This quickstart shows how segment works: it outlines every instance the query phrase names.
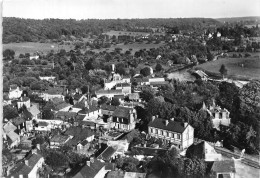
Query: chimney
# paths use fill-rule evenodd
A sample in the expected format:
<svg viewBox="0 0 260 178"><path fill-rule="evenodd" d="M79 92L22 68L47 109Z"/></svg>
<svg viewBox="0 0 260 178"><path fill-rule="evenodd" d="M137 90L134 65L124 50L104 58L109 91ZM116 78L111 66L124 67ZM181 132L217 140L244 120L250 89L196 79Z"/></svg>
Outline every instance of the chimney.
<svg viewBox="0 0 260 178"><path fill-rule="evenodd" d="M186 122L184 122L184 127L187 127L188 125L188 123Z"/></svg>
<svg viewBox="0 0 260 178"><path fill-rule="evenodd" d="M32 149L32 154L37 154L37 149L35 148L36 149ZM36 145L36 147L37 147L37 146Z"/></svg>
<svg viewBox="0 0 260 178"><path fill-rule="evenodd" d="M169 120L174 121L174 118L172 118Z"/></svg>
<svg viewBox="0 0 260 178"><path fill-rule="evenodd" d="M165 122L166 127L169 123L169 121L167 119Z"/></svg>
<svg viewBox="0 0 260 178"><path fill-rule="evenodd" d="M86 163L90 168L90 161L86 161Z"/></svg>
<svg viewBox="0 0 260 178"><path fill-rule="evenodd" d="M152 116L152 121L154 121L156 117L157 116Z"/></svg>
<svg viewBox="0 0 260 178"><path fill-rule="evenodd" d="M24 161L25 165L29 166L29 164L28 160L26 160Z"/></svg>
<svg viewBox="0 0 260 178"><path fill-rule="evenodd" d="M90 157L90 162L93 163L94 163L94 157Z"/></svg>

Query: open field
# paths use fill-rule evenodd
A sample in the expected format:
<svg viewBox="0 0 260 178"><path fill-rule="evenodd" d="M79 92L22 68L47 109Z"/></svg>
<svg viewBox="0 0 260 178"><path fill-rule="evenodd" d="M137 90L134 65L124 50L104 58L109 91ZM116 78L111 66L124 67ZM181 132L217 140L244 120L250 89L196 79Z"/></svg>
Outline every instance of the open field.
<svg viewBox="0 0 260 178"><path fill-rule="evenodd" d="M15 43L3 44L3 50L7 49L11 49L15 51L15 55L18 56L22 53L22 54L27 53L33 53L38 51L41 52L45 53L50 51L51 50L57 51L60 49L64 49L67 51L68 51L74 48L73 47L72 45L59 45L55 43L45 43L29 42L26 42L22 43Z"/></svg>
<svg viewBox="0 0 260 178"><path fill-rule="evenodd" d="M109 48L95 49L91 51L98 52L104 51L111 52L115 50L115 48L122 48L122 53L126 53L124 52L130 49L132 49L131 53L134 54L135 52L140 50L141 49L146 49L148 50L152 48L157 48L165 44L163 43L165 42L162 42L158 44L151 43L147 44L147 42L144 42L140 43L137 42L130 44L131 43L127 44L122 43L115 45L111 45L111 47Z"/></svg>
<svg viewBox="0 0 260 178"><path fill-rule="evenodd" d="M232 78L251 79L260 79L260 58L258 57L252 57L248 58L222 58L215 61L208 62L197 66L194 68L200 68L206 71L212 72L218 74L219 74L219 70L222 64L224 64L226 66L228 75L228 78Z"/></svg>

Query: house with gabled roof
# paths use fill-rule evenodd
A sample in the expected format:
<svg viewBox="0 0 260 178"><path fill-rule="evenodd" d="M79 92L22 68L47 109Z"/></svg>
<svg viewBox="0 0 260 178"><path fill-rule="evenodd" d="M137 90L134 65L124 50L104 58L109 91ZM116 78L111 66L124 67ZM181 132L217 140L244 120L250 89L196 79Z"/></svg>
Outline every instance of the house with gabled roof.
<svg viewBox="0 0 260 178"><path fill-rule="evenodd" d="M94 132L92 131L88 128L78 127L73 126L67 129L69 130L66 130L65 135L71 136L74 140L76 137L79 143L79 141L88 140L86 141L91 142L94 138Z"/></svg>
<svg viewBox="0 0 260 178"><path fill-rule="evenodd" d="M133 108L131 108L119 106L118 108L117 106L113 113L108 119L108 126L109 128L113 128L121 130L131 130L135 128L136 120L137 116L136 114L136 110Z"/></svg>
<svg viewBox="0 0 260 178"><path fill-rule="evenodd" d="M24 105L27 109L30 108L30 98L25 96L23 96L19 98L17 102L17 105L18 109L22 108Z"/></svg>
<svg viewBox="0 0 260 178"><path fill-rule="evenodd" d="M17 99L21 97L23 91L21 90L20 89L17 85L10 85L9 94L8 95L9 99L13 100L11 99Z"/></svg>
<svg viewBox="0 0 260 178"><path fill-rule="evenodd" d="M185 149L189 147L194 141L194 128L189 124L185 122L185 123L174 121L174 119L169 120L161 119L157 117L153 116L151 122L149 122L148 127L148 134L153 137L162 139L164 142L173 144L174 145L180 149Z"/></svg>
<svg viewBox="0 0 260 178"><path fill-rule="evenodd" d="M49 89L43 92L42 93L41 97L46 101L53 100L55 98L61 98L63 101L64 99L65 98L63 94L64 94L64 89L62 88L49 88Z"/></svg>
<svg viewBox="0 0 260 178"><path fill-rule="evenodd" d="M96 91L96 93L95 93L98 99L99 98L103 96L105 96L111 99L112 98L116 95L119 95L124 94L122 89L116 90L105 90L101 89L101 90Z"/></svg>
<svg viewBox="0 0 260 178"><path fill-rule="evenodd" d="M186 151L186 157L191 158L195 158L202 159L206 161L218 161L222 160L222 155L216 152L213 146L211 146L208 142L204 141L202 141L198 143L194 143L190 146L188 148Z"/></svg>
<svg viewBox="0 0 260 178"><path fill-rule="evenodd" d="M20 178L22 177L33 178L39 177L38 172L39 168L41 168L44 162L44 160L43 156L35 152L31 152L23 161L21 161L14 166L9 172L8 178Z"/></svg>
<svg viewBox="0 0 260 178"><path fill-rule="evenodd" d="M224 178L224 177L231 178L235 178L236 171L235 166L234 160L230 159L232 160L227 160L215 161L213 164L213 165L211 169L212 174L213 172L214 177L219 178L223 177Z"/></svg>
<svg viewBox="0 0 260 178"><path fill-rule="evenodd" d="M231 118L229 117L230 113L227 109L223 109L219 106L216 105L214 100L213 99L213 103L208 109L205 104L204 102L203 105L202 109L207 111L210 116L211 116L212 120L213 128L220 129L220 125L226 126L227 127L229 126L231 122Z"/></svg>
<svg viewBox="0 0 260 178"><path fill-rule="evenodd" d="M106 170L106 164L96 159L91 159L91 160L86 162L86 165L81 168L80 171L78 171L76 175L72 176L72 178L101 178L105 177L106 173L110 170Z"/></svg>
<svg viewBox="0 0 260 178"><path fill-rule="evenodd" d="M63 135L54 135L50 140L50 148L57 148L63 145L65 145L65 143L69 141L72 137L73 136Z"/></svg>

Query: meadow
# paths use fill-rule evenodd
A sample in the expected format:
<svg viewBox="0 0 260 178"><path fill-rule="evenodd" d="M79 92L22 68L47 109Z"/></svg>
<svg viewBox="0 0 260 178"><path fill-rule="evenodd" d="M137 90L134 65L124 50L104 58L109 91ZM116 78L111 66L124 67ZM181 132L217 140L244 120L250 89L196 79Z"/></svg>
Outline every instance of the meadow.
<svg viewBox="0 0 260 178"><path fill-rule="evenodd" d="M15 56L19 56L19 54L32 53L38 52L36 51L46 53L52 50L57 51L60 49L64 49L67 51L68 51L74 48L73 47L72 45L59 45L56 43L47 43L29 42L26 42L22 43L13 43L3 44L3 50L7 49L11 49L15 51Z"/></svg>
<svg viewBox="0 0 260 178"><path fill-rule="evenodd" d="M132 43L127 43L129 44L120 43L116 45L111 45L111 47L109 48L95 49L91 51L98 52L104 51L111 52L115 50L115 48L120 48L123 50L120 52L125 53L127 50L132 49L131 52L133 54L137 51L141 50L139 49L144 49L148 50L152 48L157 48L165 44L164 42L158 43L160 44L155 44L154 42L152 43L143 42L139 43L140 42L136 42Z"/></svg>
<svg viewBox="0 0 260 178"><path fill-rule="evenodd" d="M224 64L227 70L227 76L228 78L239 79L245 79L249 80L254 79L260 79L260 59L258 55L257 57L239 58L221 58L215 61L213 61L201 64L195 67L198 69L202 69L211 73L219 74L219 70L222 64Z"/></svg>

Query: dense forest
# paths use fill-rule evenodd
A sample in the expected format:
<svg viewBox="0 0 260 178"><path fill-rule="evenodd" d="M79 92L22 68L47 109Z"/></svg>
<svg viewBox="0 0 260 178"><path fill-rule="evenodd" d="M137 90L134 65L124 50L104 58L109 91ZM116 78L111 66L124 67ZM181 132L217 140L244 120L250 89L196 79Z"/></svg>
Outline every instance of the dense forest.
<svg viewBox="0 0 260 178"><path fill-rule="evenodd" d="M60 40L63 35L68 36L72 35L79 38L83 37L84 38L90 35L99 35L105 31L114 30L144 31L149 31L149 29L159 27L177 27L181 30L190 30L201 29L213 25L220 25L221 23L216 20L208 18L180 18L172 19L174 18L166 19L107 19L103 20L97 19L77 20L73 19L46 19L42 20L26 19L6 17L3 20L3 43L20 42L34 42L43 41L48 39L55 40Z"/></svg>

